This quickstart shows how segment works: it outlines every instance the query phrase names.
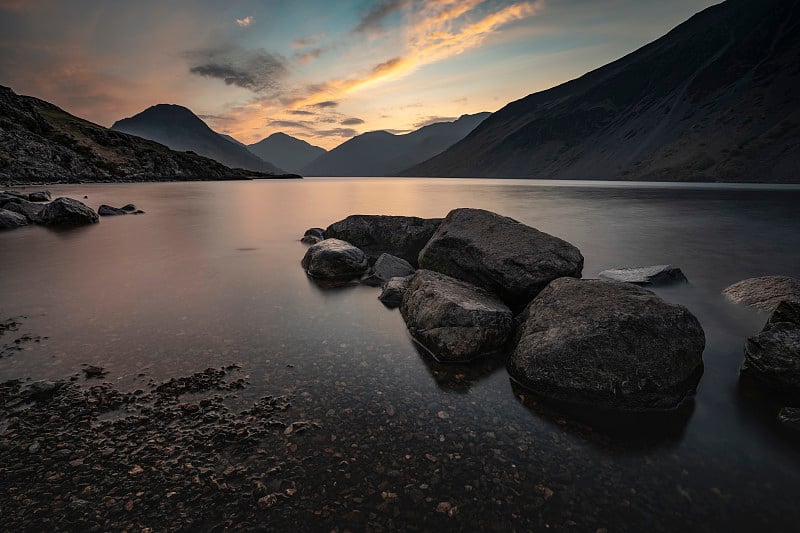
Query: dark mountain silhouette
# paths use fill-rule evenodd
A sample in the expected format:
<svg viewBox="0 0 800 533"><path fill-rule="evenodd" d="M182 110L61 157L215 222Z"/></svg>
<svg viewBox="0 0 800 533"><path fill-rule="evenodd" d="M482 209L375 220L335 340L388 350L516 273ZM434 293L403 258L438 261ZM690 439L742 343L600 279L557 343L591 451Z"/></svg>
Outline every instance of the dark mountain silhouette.
<svg viewBox="0 0 800 533"><path fill-rule="evenodd" d="M262 159L270 161L289 172L298 172L305 166L327 151L322 148L312 145L307 142L288 135L279 131L258 142L248 146L249 150Z"/></svg>
<svg viewBox="0 0 800 533"><path fill-rule="evenodd" d="M219 134L220 136L229 141L239 146L246 147L247 147L247 145L238 140L231 136L226 134Z"/></svg>
<svg viewBox="0 0 800 533"><path fill-rule="evenodd" d="M429 125L407 134L397 135L384 131L369 132L355 137L324 154L302 169L301 174L313 176L392 176L410 166L425 160L441 152L465 136L491 114L479 113L471 115L464 115L454 122L442 122Z"/></svg>
<svg viewBox="0 0 800 533"><path fill-rule="evenodd" d="M552 89L530 95L501 108L459 143L428 161L402 172L405 176L530 177L534 178L699 181L754 181L773 182L800 181L800 3L796 0L730 0L702 11L660 39L615 62Z"/></svg>
<svg viewBox="0 0 800 533"><path fill-rule="evenodd" d="M244 147L224 138L213 130L190 110L182 106L169 104L158 104L132 117L120 120L114 123L111 129L159 142L174 150L185 151L192 151L200 155L214 159L230 167L270 173L282 173L283 171L270 163L259 158Z"/></svg>
<svg viewBox="0 0 800 533"><path fill-rule="evenodd" d="M36 98L17 95L10 88L0 86L0 181L20 184L36 182L189 180L240 179L253 176L253 172L231 169L213 160L193 154L173 151L158 143L105 128L74 116L47 102Z"/></svg>

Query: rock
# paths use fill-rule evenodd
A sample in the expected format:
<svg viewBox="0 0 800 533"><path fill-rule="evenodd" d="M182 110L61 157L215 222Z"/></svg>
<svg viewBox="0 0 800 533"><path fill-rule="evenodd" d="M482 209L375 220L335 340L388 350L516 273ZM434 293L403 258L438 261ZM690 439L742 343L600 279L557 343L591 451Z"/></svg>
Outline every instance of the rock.
<svg viewBox="0 0 800 533"><path fill-rule="evenodd" d="M605 270L599 273L600 278L640 285L666 285L676 283L688 283L688 280L679 268L668 265L657 265L655 266L628 268L621 268Z"/></svg>
<svg viewBox="0 0 800 533"><path fill-rule="evenodd" d="M27 225L29 220L23 215L6 209L0 208L0 229L11 229Z"/></svg>
<svg viewBox="0 0 800 533"><path fill-rule="evenodd" d="M98 215L90 208L81 202L70 198L61 197L56 199L45 207L40 215L40 223L45 225L58 226L76 226L97 223L99 219Z"/></svg>
<svg viewBox="0 0 800 533"><path fill-rule="evenodd" d="M560 278L550 283L530 304L521 316L515 347L509 361L509 374L521 385L544 397L569 404L585 405L602 410L637 412L671 410L693 395L703 371L702 353L705 343L704 332L699 322L685 307L665 302L650 291L628 283Z"/></svg>
<svg viewBox="0 0 800 533"><path fill-rule="evenodd" d="M41 212L45 206L41 204L35 203L25 200L19 200L18 202L8 203L4 206L5 209L25 216L28 222L34 223L38 222Z"/></svg>
<svg viewBox="0 0 800 533"><path fill-rule="evenodd" d="M120 208L117 208L104 204L99 206L99 208L97 212L99 216L116 216L125 215L129 214L129 212Z"/></svg>
<svg viewBox="0 0 800 533"><path fill-rule="evenodd" d="M327 239L309 247L301 263L310 277L325 280L345 280L361 276L367 270L368 264L366 256L363 251L347 242L336 239Z"/></svg>
<svg viewBox="0 0 800 533"><path fill-rule="evenodd" d="M322 241L323 239L320 238L314 235L304 235L301 239L301 243L312 245Z"/></svg>
<svg viewBox="0 0 800 533"><path fill-rule="evenodd" d="M779 412L777 416L778 422L788 429L796 432L800 432L800 408L792 407L784 407Z"/></svg>
<svg viewBox="0 0 800 533"><path fill-rule="evenodd" d="M127 204L120 208L120 209L127 212L135 212L139 211L134 204Z"/></svg>
<svg viewBox="0 0 800 533"><path fill-rule="evenodd" d="M745 343L745 358L740 372L752 377L778 391L800 396L800 302L781 301L760 333L747 339Z"/></svg>
<svg viewBox="0 0 800 533"><path fill-rule="evenodd" d="M83 370L87 378L98 378L103 376L108 373L101 367L93 365L87 365Z"/></svg>
<svg viewBox="0 0 800 533"><path fill-rule="evenodd" d="M53 396L57 390L61 387L62 383L48 380L41 380L30 383L27 390L27 396L36 399L44 399Z"/></svg>
<svg viewBox="0 0 800 533"><path fill-rule="evenodd" d="M487 289L497 295L512 307L521 308L531 300L552 280L561 277L580 277L583 265L583 257L578 249L567 242L503 216L479 209L457 209L450 212L419 255L420 268L437 271Z"/></svg>
<svg viewBox="0 0 800 533"><path fill-rule="evenodd" d="M394 308L399 307L402 302L403 297L408 287L410 276L408 277L394 277L388 280L383 286L380 294L378 298L383 304L390 308Z"/></svg>
<svg viewBox="0 0 800 533"><path fill-rule="evenodd" d="M374 261L384 252L401 258L417 268L419 253L437 229L442 219L425 219L416 217L376 215L352 215L330 225L325 231L325 238L334 238L347 241L360 248Z"/></svg>
<svg viewBox="0 0 800 533"><path fill-rule="evenodd" d="M309 244L313 245L324 240L324 229L320 228L308 228L305 232L302 238L301 237L301 242L305 244Z"/></svg>
<svg viewBox="0 0 800 533"><path fill-rule="evenodd" d="M772 312L782 300L800 302L800 279L784 276L765 276L746 279L729 286L723 290L723 294L736 303L744 304L765 311Z"/></svg>
<svg viewBox="0 0 800 533"><path fill-rule="evenodd" d="M510 309L494 295L483 289L440 273L427 270L418 270L410 280L400 307L401 313L412 336L440 362L464 362L472 360L481 355L497 351L504 346L512 328L512 314Z"/></svg>
<svg viewBox="0 0 800 533"><path fill-rule="evenodd" d="M51 200L51 193L48 191L39 191L35 192L29 193L27 199L32 202L47 202Z"/></svg>
<svg viewBox="0 0 800 533"><path fill-rule="evenodd" d="M415 270L408 262L401 258L385 253L380 255L374 264L370 269L369 274L362 282L367 285L377 286L381 286L394 277L406 277L412 275Z"/></svg>

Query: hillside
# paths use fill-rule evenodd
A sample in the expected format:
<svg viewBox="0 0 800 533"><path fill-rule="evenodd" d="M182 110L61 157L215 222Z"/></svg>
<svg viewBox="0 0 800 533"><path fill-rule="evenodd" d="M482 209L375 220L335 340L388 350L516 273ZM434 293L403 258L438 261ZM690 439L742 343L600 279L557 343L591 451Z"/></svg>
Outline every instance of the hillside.
<svg viewBox="0 0 800 533"><path fill-rule="evenodd" d="M283 173L284 171L254 155L245 147L223 137L214 131L190 110L182 106L167 104L160 104L151 107L132 117L117 121L112 126L111 130L120 131L164 144L173 150L192 151L200 155L211 158L229 167L269 173Z"/></svg>
<svg viewBox="0 0 800 533"><path fill-rule="evenodd" d="M74 116L47 102L32 97L16 95L9 87L0 86L0 180L9 184L18 184L38 182L189 180L240 179L250 177L255 173L231 169L215 161L194 154L175 152L160 144L105 128Z"/></svg>
<svg viewBox="0 0 800 533"><path fill-rule="evenodd" d="M797 0L730 0L701 12L661 38L623 58L572 81L508 104L481 124L471 134L441 154L402 173L417 176L512 177L567 179L666 180L673 181L800 182L800 5Z"/></svg>
<svg viewBox="0 0 800 533"><path fill-rule="evenodd" d="M397 135L384 131L368 132L353 138L324 154L302 169L301 174L312 176L391 176L444 150L465 136L486 118L490 113L480 113L471 115L464 115L454 122L442 122L429 125L407 134Z"/></svg>
<svg viewBox="0 0 800 533"><path fill-rule="evenodd" d="M305 166L326 152L324 149L281 132L277 132L258 142L248 146L249 150L260 158L271 162L288 172L298 172Z"/></svg>

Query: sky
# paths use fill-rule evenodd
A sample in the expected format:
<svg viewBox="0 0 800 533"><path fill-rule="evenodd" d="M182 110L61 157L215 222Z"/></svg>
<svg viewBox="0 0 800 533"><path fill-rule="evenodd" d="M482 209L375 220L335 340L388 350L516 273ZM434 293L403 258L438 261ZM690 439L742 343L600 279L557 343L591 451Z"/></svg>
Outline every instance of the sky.
<svg viewBox="0 0 800 533"><path fill-rule="evenodd" d="M463 114L497 110L512 101L579 76L647 44L718 0L303 0L283 1L261 0L172 0L123 2L114 0L0 0L0 83L19 93L43 98L76 115L106 126L161 102L187 106L217 131L251 144L279 130L329 150L359 133L377 130L404 133L434 122L452 120Z"/></svg>

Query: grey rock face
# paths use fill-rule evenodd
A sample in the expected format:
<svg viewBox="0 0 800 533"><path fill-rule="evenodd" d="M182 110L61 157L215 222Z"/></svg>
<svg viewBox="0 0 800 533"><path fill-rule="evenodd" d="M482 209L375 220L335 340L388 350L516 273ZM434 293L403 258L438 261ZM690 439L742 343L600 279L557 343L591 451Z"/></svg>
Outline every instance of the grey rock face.
<svg viewBox="0 0 800 533"><path fill-rule="evenodd" d="M37 223L40 215L45 206L41 204L32 202L25 200L20 200L17 202L10 202L5 204L4 209L20 214L26 217L27 220L32 223Z"/></svg>
<svg viewBox="0 0 800 533"><path fill-rule="evenodd" d="M24 215L5 209L0 208L0 229L11 229L23 226L28 224L28 219Z"/></svg>
<svg viewBox="0 0 800 533"><path fill-rule="evenodd" d="M345 240L362 249L373 260L378 258L383 252L402 258L416 268L419 253L434 233L441 222L441 219L424 219L416 217L376 215L352 215L330 225L325 231L325 237Z"/></svg>
<svg viewBox="0 0 800 533"><path fill-rule="evenodd" d="M679 406L685 398L693 395L703 371L702 354L706 341L700 323L685 307L663 301L652 292L627 283L561 278L552 282L531 302L522 315L515 346L509 362L509 372L516 381L542 396L567 403L587 405L602 409L626 412L638 412L670 410Z"/></svg>
<svg viewBox="0 0 800 533"><path fill-rule="evenodd" d="M654 266L627 268L621 268L605 270L599 273L599 278L617 281L631 283L639 285L665 285L677 283L687 283L688 281L681 269L670 265L656 265Z"/></svg>
<svg viewBox="0 0 800 533"><path fill-rule="evenodd" d="M347 242L336 239L327 239L309 247L301 263L309 276L324 280L345 280L361 276L367 270L368 264L366 256L363 251Z"/></svg>
<svg viewBox="0 0 800 533"><path fill-rule="evenodd" d="M504 346L512 328L512 314L509 308L494 295L485 290L437 272L419 269L411 279L402 301L400 311L412 336L438 360L444 362L467 362L483 354L498 350Z"/></svg>
<svg viewBox="0 0 800 533"><path fill-rule="evenodd" d="M788 429L796 432L800 432L800 408L784 407L779 412L777 418L778 422Z"/></svg>
<svg viewBox="0 0 800 533"><path fill-rule="evenodd" d="M410 281L410 276L408 277L394 277L388 280L383 286L380 294L378 298L383 304L390 308L395 308L400 306Z"/></svg>
<svg viewBox="0 0 800 533"><path fill-rule="evenodd" d="M792 394L800 394L800 302L781 301L769 319L761 332L745 341L745 358L741 369L742 373L751 376L774 389Z"/></svg>
<svg viewBox="0 0 800 533"><path fill-rule="evenodd" d="M380 255L370 270L368 276L361 282L368 285L380 286L387 282L394 277L406 277L412 275L415 270L408 262L400 258L385 253Z"/></svg>
<svg viewBox="0 0 800 533"><path fill-rule="evenodd" d="M729 286L723 290L723 294L735 303L739 303L769 312L773 311L781 301L793 301L800 302L800 279L784 276L764 276L746 279Z"/></svg>
<svg viewBox="0 0 800 533"><path fill-rule="evenodd" d="M77 226L97 223L99 220L97 213L81 202L70 198L62 197L56 199L45 207L40 214L40 223L45 225L58 226Z"/></svg>
<svg viewBox="0 0 800 533"><path fill-rule="evenodd" d="M567 242L506 217L481 209L457 209L450 212L420 254L419 261L421 268L437 271L482 287L496 294L508 304L515 307L522 307L531 300L552 280L561 277L580 277L583 266L583 257L578 249Z"/></svg>

